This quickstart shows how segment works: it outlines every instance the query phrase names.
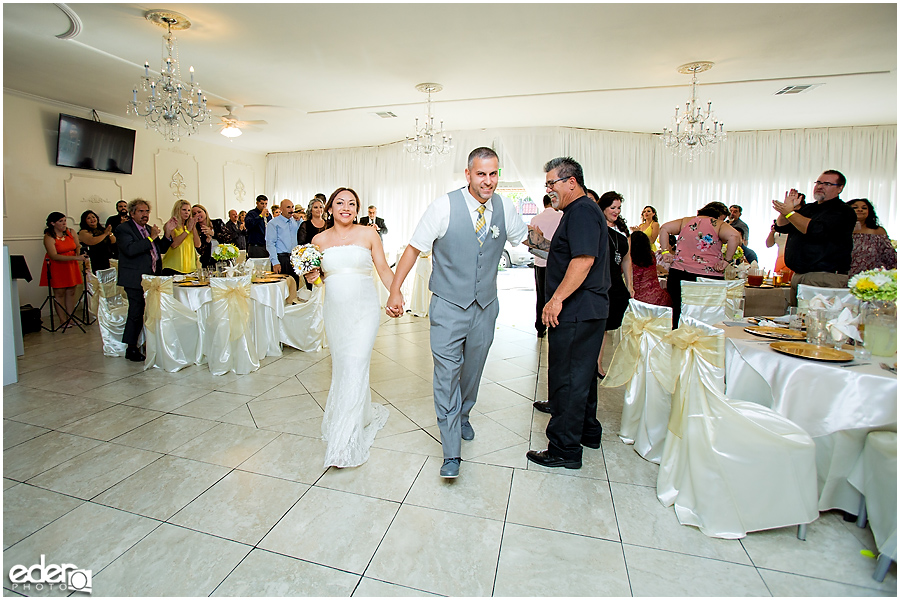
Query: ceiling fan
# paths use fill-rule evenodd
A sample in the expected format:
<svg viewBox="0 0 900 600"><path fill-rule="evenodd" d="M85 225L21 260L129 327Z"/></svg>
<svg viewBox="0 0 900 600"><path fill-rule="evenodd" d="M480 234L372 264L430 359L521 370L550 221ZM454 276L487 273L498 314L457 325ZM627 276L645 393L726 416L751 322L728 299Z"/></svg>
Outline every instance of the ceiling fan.
<svg viewBox="0 0 900 600"><path fill-rule="evenodd" d="M260 129L254 125L264 125L268 123L264 120L257 120L245 121L241 120L232 112L236 107L227 105L223 107L228 111L225 115L219 117L222 126L219 132L226 137L232 138L240 136L244 128L256 130Z"/></svg>

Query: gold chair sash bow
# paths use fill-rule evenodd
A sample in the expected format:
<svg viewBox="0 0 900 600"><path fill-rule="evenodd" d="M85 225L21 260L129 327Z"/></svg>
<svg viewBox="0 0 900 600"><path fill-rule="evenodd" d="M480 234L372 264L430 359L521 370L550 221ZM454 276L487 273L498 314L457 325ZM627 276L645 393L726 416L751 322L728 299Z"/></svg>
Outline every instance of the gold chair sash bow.
<svg viewBox="0 0 900 600"><path fill-rule="evenodd" d="M682 304L687 304L699 306L720 307L725 304L727 296L726 290L721 287L715 286L694 286L682 285Z"/></svg>
<svg viewBox="0 0 900 600"><path fill-rule="evenodd" d="M618 387L628 383L635 374L640 363L640 350L642 337L646 333L661 338L671 331L671 319L668 315L639 317L629 309L624 315L621 329L622 339L618 346L612 359L608 373L601 385L605 387Z"/></svg>
<svg viewBox="0 0 900 600"><path fill-rule="evenodd" d="M721 349L721 336L712 335L699 328L683 324L678 328L663 336L661 341L651 353L649 361L651 369L662 387L672 394L672 408L668 425L668 430L680 438L682 434L687 394L707 393L704 386L686 386L686 382L678 381L696 368L694 363L699 358L718 368L724 368L724 354ZM676 387L680 388L679 393L675 393Z"/></svg>
<svg viewBox="0 0 900 600"><path fill-rule="evenodd" d="M153 328L155 324L161 317L161 294L173 295L173 279L170 277L154 277L142 279L141 284L145 294L145 306L144 321L148 328Z"/></svg>
<svg viewBox="0 0 900 600"><path fill-rule="evenodd" d="M250 315L250 290L249 285L242 285L244 286L214 287L211 290L213 302L224 301L227 303L227 309L230 328L230 340L234 341L240 338L245 332Z"/></svg>

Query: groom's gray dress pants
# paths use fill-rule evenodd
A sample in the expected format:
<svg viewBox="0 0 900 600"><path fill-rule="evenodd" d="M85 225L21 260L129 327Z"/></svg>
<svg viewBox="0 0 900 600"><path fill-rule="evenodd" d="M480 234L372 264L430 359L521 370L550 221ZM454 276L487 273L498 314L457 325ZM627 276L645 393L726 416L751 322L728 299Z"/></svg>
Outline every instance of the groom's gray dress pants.
<svg viewBox="0 0 900 600"><path fill-rule="evenodd" d="M493 340L495 325L499 310L499 303L496 299L483 309L474 301L466 310L433 294L429 311L430 325L430 341L434 364L433 391L436 416L440 432L444 458L460 457L461 441L461 425L468 422L470 412L476 401L480 381L488 352Z"/></svg>

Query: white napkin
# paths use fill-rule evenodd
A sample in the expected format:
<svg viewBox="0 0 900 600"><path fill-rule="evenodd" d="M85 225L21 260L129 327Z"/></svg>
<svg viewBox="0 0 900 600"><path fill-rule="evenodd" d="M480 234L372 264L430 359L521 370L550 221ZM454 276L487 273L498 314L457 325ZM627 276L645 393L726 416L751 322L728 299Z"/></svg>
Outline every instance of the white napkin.
<svg viewBox="0 0 900 600"><path fill-rule="evenodd" d="M176 282L180 282L184 281L185 277L185 275L174 275L173 277L173 281Z"/></svg>
<svg viewBox="0 0 900 600"><path fill-rule="evenodd" d="M235 265L230 265L225 268L226 276L229 277L234 277L236 276L238 267Z"/></svg>
<svg viewBox="0 0 900 600"><path fill-rule="evenodd" d="M747 268L750 269L759 269L759 266L756 260L755 260L750 263L749 264Z"/></svg>
<svg viewBox="0 0 900 600"><path fill-rule="evenodd" d="M780 327L782 326L778 323L770 320L764 319L760 319L758 323L758 326L765 327Z"/></svg>
<svg viewBox="0 0 900 600"><path fill-rule="evenodd" d="M857 325L859 320L859 316L853 316L849 308L843 308L837 318L829 321L825 325L835 341L840 342L846 338L851 338L857 341L861 342L862 340L859 335Z"/></svg>
<svg viewBox="0 0 900 600"><path fill-rule="evenodd" d="M820 294L816 294L808 303L808 309L812 310L821 309L840 309L844 307L839 297L835 296L830 299Z"/></svg>

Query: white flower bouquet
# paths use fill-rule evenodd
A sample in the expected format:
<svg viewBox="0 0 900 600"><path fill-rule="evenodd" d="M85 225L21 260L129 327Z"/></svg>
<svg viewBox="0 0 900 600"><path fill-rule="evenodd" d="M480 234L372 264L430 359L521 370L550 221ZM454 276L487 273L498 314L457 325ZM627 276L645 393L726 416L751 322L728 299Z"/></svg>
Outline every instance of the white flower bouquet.
<svg viewBox="0 0 900 600"><path fill-rule="evenodd" d="M321 266L322 253L316 245L312 244L306 244L301 246L295 246L291 252L291 263L295 271L302 275L308 273ZM320 283L320 279L317 279L315 283Z"/></svg>

